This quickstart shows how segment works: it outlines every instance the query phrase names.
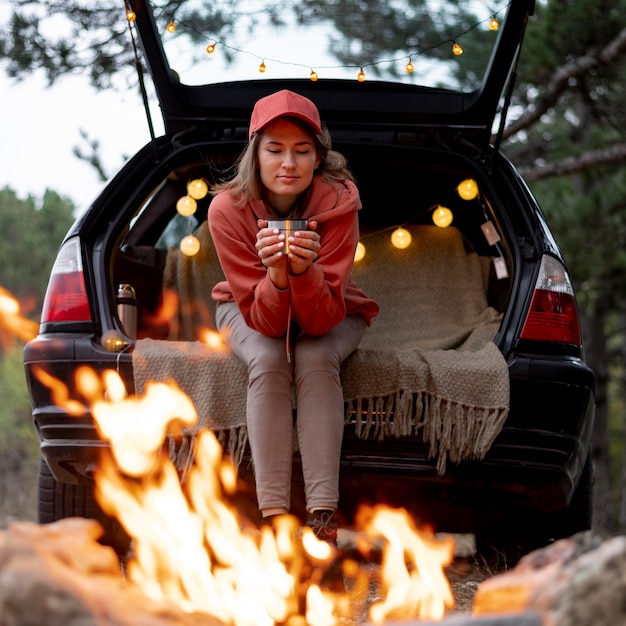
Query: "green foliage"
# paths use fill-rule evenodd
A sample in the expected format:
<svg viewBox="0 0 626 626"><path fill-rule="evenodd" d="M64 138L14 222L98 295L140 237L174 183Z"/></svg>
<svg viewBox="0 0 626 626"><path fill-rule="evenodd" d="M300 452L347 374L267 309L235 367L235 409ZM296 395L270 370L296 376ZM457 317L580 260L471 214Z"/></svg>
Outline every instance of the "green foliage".
<svg viewBox="0 0 626 626"><path fill-rule="evenodd" d="M520 70L520 78L525 83L541 86L546 84L559 67L605 45L614 38L624 26L624 14L626 3L622 0L610 0L600 3L595 0L577 0L572 2L561 0L552 0L548 2L537 2L535 16L531 18L523 48Z"/></svg>
<svg viewBox="0 0 626 626"><path fill-rule="evenodd" d="M4 460L11 459L15 465L26 459L35 459L38 453L38 445L32 424L31 407L25 380L21 344L8 352L0 354L0 397L2 401L0 405L0 455Z"/></svg>
<svg viewBox="0 0 626 626"><path fill-rule="evenodd" d="M113 76L131 66L133 58L127 34L127 23L119 17L124 15L122 3L106 6L101 2L86 7L84 2L58 0L44 0L39 2L29 1L16 1L12 3L16 8L12 15L6 31L0 31L0 52L7 61L7 74L12 77L25 78L34 70L44 70L50 84L54 83L59 77L80 70L89 75L93 85L99 88L110 87ZM47 30L46 23L53 18L56 28ZM51 32L59 33L53 36L45 34Z"/></svg>
<svg viewBox="0 0 626 626"><path fill-rule="evenodd" d="M2 240L0 247L0 285L11 292L22 304L22 313L31 319L37 319L53 262L64 235L74 220L72 203L51 191L46 192L41 201L31 196L22 200L8 187L0 190L0 236ZM0 499L6 512L21 517L25 515L22 502L30 502L33 481L36 471L39 448L32 422L31 404L27 389L23 361L23 344L15 339L9 342L10 349L0 351ZM2 349L8 345L4 339ZM13 506L17 511L11 513Z"/></svg>
<svg viewBox="0 0 626 626"><path fill-rule="evenodd" d="M74 220L73 213L75 208L72 202L59 196L56 192L47 190L41 202L31 196L21 200L10 188L5 188L0 191L0 233L4 243L0 248L0 285L9 291L23 303L23 312L29 315L38 311L41 304L53 262L64 236Z"/></svg>

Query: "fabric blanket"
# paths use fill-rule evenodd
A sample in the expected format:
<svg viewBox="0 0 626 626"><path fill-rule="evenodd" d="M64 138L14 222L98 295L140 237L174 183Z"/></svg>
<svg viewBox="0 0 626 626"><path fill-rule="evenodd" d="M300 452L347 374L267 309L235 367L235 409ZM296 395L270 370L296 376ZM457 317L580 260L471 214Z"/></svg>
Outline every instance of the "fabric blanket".
<svg viewBox="0 0 626 626"><path fill-rule="evenodd" d="M381 304L381 312L366 333L360 348L344 362L341 374L348 419L356 417L357 436L381 439L421 434L440 473L445 472L446 463L483 458L502 427L509 411L509 374L505 360L493 341L502 317L485 301L489 261L467 250L459 229L419 225L409 227L414 241L405 251L391 248L388 231L362 235L367 256L353 267L356 283ZM185 257L176 250L170 250L164 287L177 290L180 303L173 341L137 340L133 355L136 394L141 394L150 380L172 380L193 399L200 419L189 436L206 427L215 431L226 451L239 462L246 442L245 413L247 375L241 362L233 355L213 352L198 339L199 324L212 327L210 289L222 274L205 223L195 232L201 241L203 257Z"/></svg>

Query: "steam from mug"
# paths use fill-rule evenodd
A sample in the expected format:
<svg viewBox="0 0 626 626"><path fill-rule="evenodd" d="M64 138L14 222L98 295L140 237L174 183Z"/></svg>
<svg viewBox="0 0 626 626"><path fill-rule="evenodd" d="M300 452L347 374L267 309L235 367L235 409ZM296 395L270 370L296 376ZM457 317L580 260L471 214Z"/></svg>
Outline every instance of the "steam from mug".
<svg viewBox="0 0 626 626"><path fill-rule="evenodd" d="M276 228L280 230L280 232L284 234L285 238L285 253L289 254L289 243L288 239L294 232L308 229L307 228L307 219L282 219L278 220L268 220L268 228L274 229Z"/></svg>

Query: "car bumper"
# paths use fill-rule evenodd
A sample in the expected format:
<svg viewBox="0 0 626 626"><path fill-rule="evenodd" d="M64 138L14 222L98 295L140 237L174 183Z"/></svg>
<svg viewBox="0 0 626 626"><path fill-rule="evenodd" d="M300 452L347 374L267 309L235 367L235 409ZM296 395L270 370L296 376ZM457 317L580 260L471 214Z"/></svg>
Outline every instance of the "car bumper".
<svg viewBox="0 0 626 626"><path fill-rule="evenodd" d="M545 359L518 356L510 362L511 382L511 409L506 423L483 461L449 464L444 475L437 474L435 461L429 458L428 448L419 436L381 441L356 437L353 423L346 426L341 462L341 504L352 513L364 501L421 507L432 498L448 507L471 506L490 518L496 509L506 506L530 507L543 511L559 510L567 506L576 487L589 451L594 415L594 374L578 359ZM76 369L81 365L87 365L98 371L117 369L131 394L133 390L132 362L129 354L112 354L101 351L86 339L80 342L46 338L34 340L25 349L26 376L33 405L33 419L41 444L41 453L58 482L79 483L92 478L100 451L107 446L99 437L87 407L84 415L74 418L54 403L52 391L39 380L35 370L40 367L71 389Z"/></svg>

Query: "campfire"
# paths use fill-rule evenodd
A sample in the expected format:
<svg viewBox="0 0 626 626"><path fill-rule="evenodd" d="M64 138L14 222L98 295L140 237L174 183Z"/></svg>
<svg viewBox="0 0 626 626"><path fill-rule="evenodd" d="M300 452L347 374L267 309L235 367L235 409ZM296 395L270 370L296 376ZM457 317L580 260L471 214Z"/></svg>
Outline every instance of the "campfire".
<svg viewBox="0 0 626 626"><path fill-rule="evenodd" d="M208 616L220 623L238 626L272 626L276 624L326 626L354 622L367 611L367 620L375 625L392 620L441 620L455 602L444 569L453 560L454 542L451 536L437 537L416 527L406 511L382 506L364 508L357 514L356 547L349 556L319 539L293 516L281 516L273 528L257 528L234 505L238 482L237 471L210 430L202 430L196 438L191 465L183 474L171 460L167 446L198 420L193 402L177 385L151 382L142 396L129 396L120 376L112 369L101 376L87 366L78 369L72 390L42 370L36 374L50 389L55 403L71 415L83 415L89 406L102 439L111 445L102 455L96 475L96 496L103 510L118 520L131 539L131 548L119 568L119 582L135 597L143 595L150 602L178 608L188 614ZM37 334L37 324L21 316L19 302L0 286L0 329L26 342ZM96 529L68 523L81 547L79 552L95 564L103 557L110 574L109 558L100 556ZM18 540L51 545L59 542L57 527L41 533L19 526L13 531ZM227 351L225 336L208 330L201 338L213 351ZM343 579L342 591L332 590L323 583L331 567ZM63 561L75 561L74 551L61 541L59 549ZM365 568L374 553L380 556L380 567ZM373 581L379 588L373 601L370 591Z"/></svg>
<svg viewBox="0 0 626 626"><path fill-rule="evenodd" d="M330 626L351 620L368 609L368 620L376 625L391 620L422 619L441 620L455 602L443 568L453 560L454 542L451 536L439 537L416 528L406 511L380 506L359 511L356 547L362 558L342 558L340 551L317 539L309 528L302 528L295 517L284 515L274 529L253 526L232 504L237 488L237 471L210 430L201 431L196 438L192 465L182 478L169 456L167 442L195 423L197 415L191 400L174 384L150 383L142 397L128 396L118 373L109 370L102 378L86 366L77 372L76 388L90 406L102 438L110 443L110 452L103 454L96 477L96 495L103 510L117 519L133 541L124 572L127 582L153 601L176 605L186 612L208 614L223 623L239 626L271 626L275 624L308 624L312 626ZM379 598L367 607L372 573L361 566L375 552L381 553ZM76 414L83 403L72 398L62 383L46 378L58 402ZM338 592L324 586L323 579L331 566L341 572L346 591Z"/></svg>

